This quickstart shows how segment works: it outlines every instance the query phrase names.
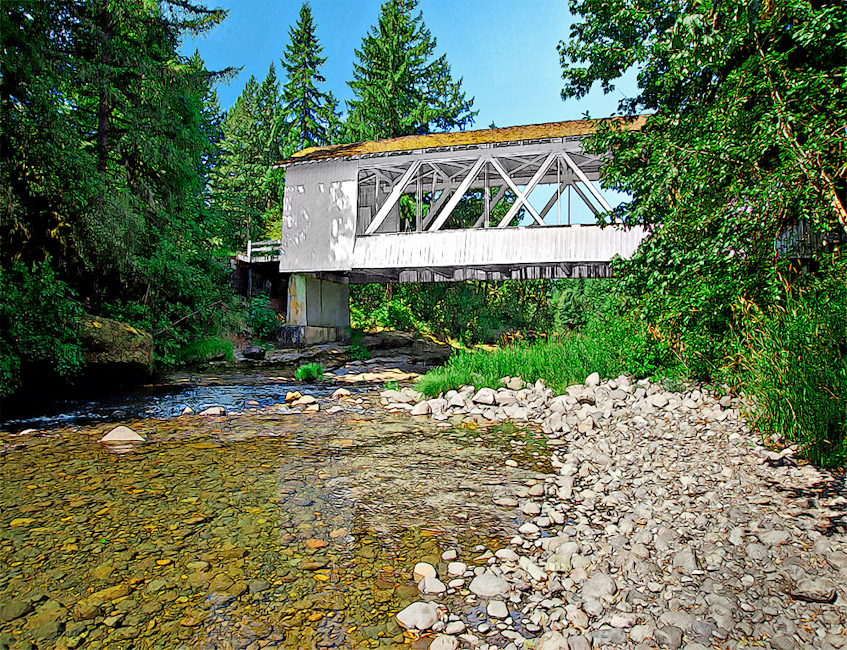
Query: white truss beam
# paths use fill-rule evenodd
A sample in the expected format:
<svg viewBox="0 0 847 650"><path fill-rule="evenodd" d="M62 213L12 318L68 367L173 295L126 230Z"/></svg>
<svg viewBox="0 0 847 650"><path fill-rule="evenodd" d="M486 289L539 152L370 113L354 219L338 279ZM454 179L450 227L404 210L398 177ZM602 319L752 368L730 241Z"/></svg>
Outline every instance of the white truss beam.
<svg viewBox="0 0 847 650"><path fill-rule="evenodd" d="M516 193L516 200L497 227L502 228L507 227L522 206L526 207L535 220L540 225L545 225L543 219L531 205L527 199L530 194L549 168L552 163L556 160L557 154L552 151L546 158L531 179L522 193L516 186L512 188ZM503 178L512 185L514 185L508 175Z"/></svg>
<svg viewBox="0 0 847 650"><path fill-rule="evenodd" d="M586 186L591 193L603 207L607 211L611 211L612 208L605 199L592 184L584 173L566 152L562 152L561 155L565 161L577 176Z"/></svg>
<svg viewBox="0 0 847 650"><path fill-rule="evenodd" d="M372 234L378 230L385 220L390 212L398 202L404 190L420 166L420 162L416 160L412 162L400 179L393 187L386 200L366 230L364 234L368 235Z"/></svg>
<svg viewBox="0 0 847 650"><path fill-rule="evenodd" d="M430 232L439 230L453 211L480 171L488 159L484 157L479 157L459 185L448 202L441 210L428 230Z"/></svg>

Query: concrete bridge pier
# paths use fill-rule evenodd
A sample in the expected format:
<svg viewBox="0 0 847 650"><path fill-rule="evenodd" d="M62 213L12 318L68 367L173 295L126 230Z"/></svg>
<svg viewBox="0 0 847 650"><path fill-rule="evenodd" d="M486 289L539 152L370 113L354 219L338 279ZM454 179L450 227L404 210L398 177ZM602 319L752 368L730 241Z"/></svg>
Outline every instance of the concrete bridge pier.
<svg viewBox="0 0 847 650"><path fill-rule="evenodd" d="M296 347L331 342L349 340L350 315L349 306L349 281L341 275L321 274L308 274L294 273L288 279L287 303L284 332L282 342Z"/></svg>

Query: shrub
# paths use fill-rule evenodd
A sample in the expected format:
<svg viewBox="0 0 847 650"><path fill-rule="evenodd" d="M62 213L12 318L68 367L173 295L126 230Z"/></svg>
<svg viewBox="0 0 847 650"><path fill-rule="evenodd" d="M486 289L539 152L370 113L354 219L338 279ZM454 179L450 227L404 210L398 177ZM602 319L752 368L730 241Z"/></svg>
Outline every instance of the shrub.
<svg viewBox="0 0 847 650"><path fill-rule="evenodd" d="M304 381L308 382L321 380L324 375L324 369L320 363L309 363L298 367L295 373L295 379L299 381Z"/></svg>
<svg viewBox="0 0 847 650"><path fill-rule="evenodd" d="M272 337L278 326L282 324L281 318L271 306L269 297L263 293L249 300L248 309L248 324L254 335L260 339L267 340Z"/></svg>
<svg viewBox="0 0 847 650"><path fill-rule="evenodd" d="M218 358L222 358L228 361L234 360L233 346L231 342L215 337L204 337L192 341L186 346L179 350L177 357L178 363L192 363L203 362Z"/></svg>
<svg viewBox="0 0 847 650"><path fill-rule="evenodd" d="M371 358L369 351L363 345L356 343L350 344L349 351L350 357L355 360L366 360Z"/></svg>
<svg viewBox="0 0 847 650"><path fill-rule="evenodd" d="M24 363L45 362L61 377L71 377L84 365L76 319L82 315L82 309L67 284L59 279L48 261L29 266L16 262L6 268L0 267L0 367L0 395L11 394L20 384L21 368Z"/></svg>

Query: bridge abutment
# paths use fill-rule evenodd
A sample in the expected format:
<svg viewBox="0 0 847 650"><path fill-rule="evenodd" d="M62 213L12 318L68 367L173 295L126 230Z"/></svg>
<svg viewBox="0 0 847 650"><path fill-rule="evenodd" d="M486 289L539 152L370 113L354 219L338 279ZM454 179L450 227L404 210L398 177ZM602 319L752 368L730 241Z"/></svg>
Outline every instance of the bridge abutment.
<svg viewBox="0 0 847 650"><path fill-rule="evenodd" d="M350 319L349 302L349 285L344 277L328 277L324 275L298 274L289 276L284 334L285 343L295 346L301 346L346 340L349 336Z"/></svg>

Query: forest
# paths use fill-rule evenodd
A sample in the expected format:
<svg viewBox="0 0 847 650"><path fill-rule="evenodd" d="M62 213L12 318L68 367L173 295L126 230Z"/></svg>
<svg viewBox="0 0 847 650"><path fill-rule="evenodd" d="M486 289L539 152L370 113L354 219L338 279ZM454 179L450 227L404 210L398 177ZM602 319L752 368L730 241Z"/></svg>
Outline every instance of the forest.
<svg viewBox="0 0 847 650"><path fill-rule="evenodd" d="M615 280L361 286L350 297L356 327L415 329L463 347L433 387L465 383L481 352L472 350L476 343L501 343L528 375L559 372L542 362L546 355L568 364L567 349L608 362L608 369L673 381L706 381L752 395L762 435L797 442L815 461L840 465L847 457L847 273L842 248L847 227L847 7L837 0L620 0L570 0L576 22L559 44L563 100L583 98L596 85L611 93L622 74L637 69L639 94L620 100L620 116L649 115L641 132L603 128L586 145L594 153L614 152L601 183L631 197L603 219L619 224L644 226L651 235L633 259L615 262ZM245 239L279 236L284 176L274 163L306 147L471 128L478 112L426 25L417 0L386 0L353 56L349 100L342 105L325 87L323 49L308 1L288 32L288 43L262 80L250 76L233 106L222 111L215 88L235 77L237 69L209 70L199 55L181 55L180 44L221 24L227 12L188 0L55 0L4 3L0 21L0 392L8 396L46 370L72 382L85 366L78 322L86 315L117 319L152 334L159 370L194 361L227 346L226 333L245 330L269 337L276 320L265 299L246 304L233 295L227 281L228 257L244 247ZM780 236L801 222L811 225L824 242L813 260L799 261L776 246Z"/></svg>

